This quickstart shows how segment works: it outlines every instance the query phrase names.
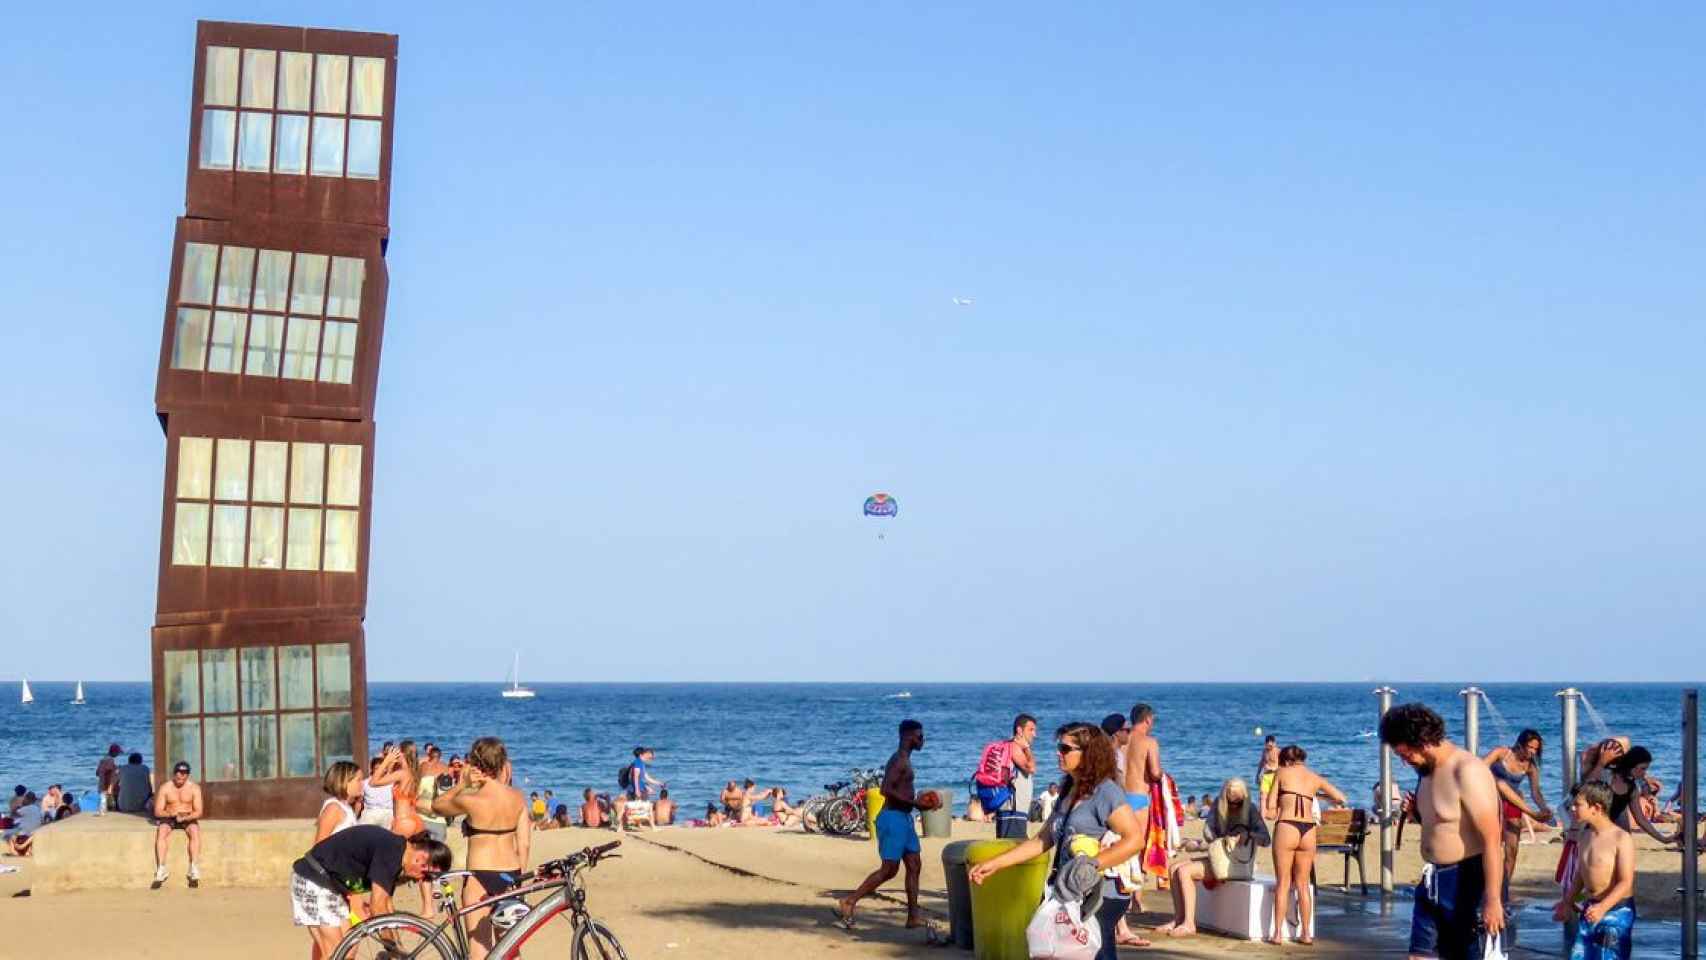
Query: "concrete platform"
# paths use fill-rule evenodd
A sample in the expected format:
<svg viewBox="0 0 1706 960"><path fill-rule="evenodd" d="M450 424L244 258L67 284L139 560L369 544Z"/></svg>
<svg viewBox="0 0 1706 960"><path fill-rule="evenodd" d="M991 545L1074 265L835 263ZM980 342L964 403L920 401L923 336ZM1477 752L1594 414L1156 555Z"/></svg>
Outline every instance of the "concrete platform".
<svg viewBox="0 0 1706 960"><path fill-rule="evenodd" d="M153 883L155 826L148 820L136 815L110 813L103 816L80 814L37 831L29 868L31 895L102 889L148 889ZM202 848L200 860L201 887L284 887L292 863L310 847L314 831L313 820L203 821L201 829ZM170 886L187 885L187 842L184 833L175 831L169 843L167 863ZM466 842L454 831L448 842L460 863Z"/></svg>

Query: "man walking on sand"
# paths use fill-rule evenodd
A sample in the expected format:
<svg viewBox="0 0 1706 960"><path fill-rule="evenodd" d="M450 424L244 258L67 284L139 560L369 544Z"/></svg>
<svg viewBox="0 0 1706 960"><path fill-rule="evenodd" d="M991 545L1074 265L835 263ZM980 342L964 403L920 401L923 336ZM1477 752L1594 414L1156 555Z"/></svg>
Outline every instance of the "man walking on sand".
<svg viewBox="0 0 1706 960"><path fill-rule="evenodd" d="M920 804L915 796L913 771L910 761L911 754L923 748L925 739L922 723L908 718L899 724L899 745L887 762L880 787L884 804L875 821L880 864L852 894L838 901L837 919L844 928L852 929L855 906L860 900L872 894L882 884L893 878L903 863L906 871L905 882L908 910L906 926L912 928L924 926L924 920L919 907L920 845L913 821L913 811L917 809L934 809L940 802ZM930 794L928 799L935 800L935 794Z"/></svg>
<svg viewBox="0 0 1706 960"><path fill-rule="evenodd" d="M1636 853L1632 836L1609 818L1609 808L1614 801L1610 786L1595 781L1578 785L1571 803L1571 812L1582 829L1578 843L1577 864L1572 884L1555 906L1554 919L1560 922L1578 920L1570 960L1629 960L1632 952L1632 934L1635 918L1634 886Z"/></svg>
<svg viewBox="0 0 1706 960"><path fill-rule="evenodd" d="M1137 703L1130 712L1130 733L1125 749L1125 764L1121 775L1123 792L1138 821L1138 833L1143 839L1138 857L1133 864L1135 876L1141 878L1143 853L1148 844L1148 834L1151 823L1151 787L1162 782L1162 772L1159 743L1153 735L1156 711L1146 703ZM1117 945L1147 947L1151 943L1131 929L1125 918L1121 918L1116 928ZM1135 906L1141 899L1135 896L1131 899Z"/></svg>
<svg viewBox="0 0 1706 960"><path fill-rule="evenodd" d="M1491 771L1480 759L1446 739L1443 719L1421 703L1394 706L1380 721L1380 739L1421 775L1416 800L1422 826L1421 848L1425 863L1422 878L1415 891L1409 953L1411 960L1480 960L1490 941L1501 944L1506 918L1502 900L1503 854L1499 796Z"/></svg>

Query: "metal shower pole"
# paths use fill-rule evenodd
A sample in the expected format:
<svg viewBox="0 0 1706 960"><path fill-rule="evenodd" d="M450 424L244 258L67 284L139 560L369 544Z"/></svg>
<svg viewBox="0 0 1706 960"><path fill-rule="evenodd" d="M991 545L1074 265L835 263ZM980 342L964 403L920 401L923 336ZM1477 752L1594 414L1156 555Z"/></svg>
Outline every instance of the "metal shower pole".
<svg viewBox="0 0 1706 960"><path fill-rule="evenodd" d="M1682 795L1683 821L1681 828L1684 834L1682 872L1682 942L1681 957L1685 960L1698 960L1699 868L1699 816L1698 771L1699 740L1698 721L1699 693L1698 688L1688 688L1682 694L1682 748L1683 752Z"/></svg>
<svg viewBox="0 0 1706 960"><path fill-rule="evenodd" d="M1392 828L1394 817L1402 815L1401 804L1398 811L1392 810L1391 798L1393 793L1392 752L1390 745L1382 742L1380 750L1380 783L1381 797L1384 813L1379 819L1379 834L1381 854L1381 866L1380 883L1383 895L1394 893L1395 832ZM1389 686L1383 686L1372 692L1379 698L1379 713L1381 720L1391 708L1393 696L1398 692Z"/></svg>
<svg viewBox="0 0 1706 960"><path fill-rule="evenodd" d="M1482 692L1477 686L1470 686L1460 691L1459 695L1464 698L1465 738L1467 751L1480 757L1479 726L1479 705Z"/></svg>
<svg viewBox="0 0 1706 960"><path fill-rule="evenodd" d="M1557 692L1556 696L1561 700L1561 715L1563 735L1562 753L1562 794L1566 806L1577 782L1577 703L1581 692L1572 686Z"/></svg>

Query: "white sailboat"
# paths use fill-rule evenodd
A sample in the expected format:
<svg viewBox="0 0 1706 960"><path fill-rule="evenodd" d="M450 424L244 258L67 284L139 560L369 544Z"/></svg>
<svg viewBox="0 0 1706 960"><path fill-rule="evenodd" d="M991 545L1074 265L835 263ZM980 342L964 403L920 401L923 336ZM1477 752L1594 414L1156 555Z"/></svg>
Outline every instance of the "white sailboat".
<svg viewBox="0 0 1706 960"><path fill-rule="evenodd" d="M86 701L82 682L78 680L74 698L71 702L72 705L85 705Z"/></svg>
<svg viewBox="0 0 1706 960"><path fill-rule="evenodd" d="M34 696L26 678L22 682L21 703L26 705L34 702Z"/></svg>
<svg viewBox="0 0 1706 960"><path fill-rule="evenodd" d="M517 652L514 658L510 680L510 686L502 691L502 696L507 699L521 699L534 698L536 694L533 690L521 686L519 682L519 653Z"/></svg>

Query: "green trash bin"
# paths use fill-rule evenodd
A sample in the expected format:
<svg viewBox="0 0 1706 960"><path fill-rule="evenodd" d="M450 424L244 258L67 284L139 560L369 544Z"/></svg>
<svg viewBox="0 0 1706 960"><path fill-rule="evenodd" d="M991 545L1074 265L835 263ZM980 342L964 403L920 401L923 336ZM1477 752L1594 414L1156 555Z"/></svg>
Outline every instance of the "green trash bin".
<svg viewBox="0 0 1706 960"><path fill-rule="evenodd" d="M979 960L1027 960L1026 928L1036 908L1041 902L1050 860L1046 850L1030 861L1009 867L989 878L981 885L970 885L974 956ZM1018 840L992 840L972 843L966 851L965 860L968 866L988 861L1020 844Z"/></svg>
<svg viewBox="0 0 1706 960"><path fill-rule="evenodd" d="M952 834L953 812L952 814L953 794L951 790L938 788L933 791L940 797L941 806L936 809L921 812L922 836L928 838L949 838Z"/></svg>
<svg viewBox="0 0 1706 960"><path fill-rule="evenodd" d="M971 888L967 874L966 853L971 846L981 841L964 840L946 844L940 854L945 875L951 938L960 949L973 949L973 919L971 901Z"/></svg>

